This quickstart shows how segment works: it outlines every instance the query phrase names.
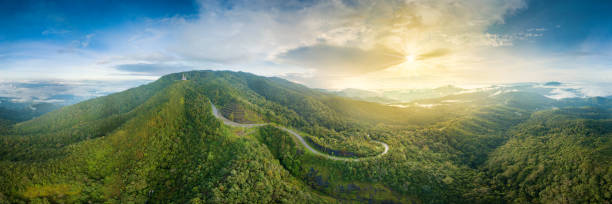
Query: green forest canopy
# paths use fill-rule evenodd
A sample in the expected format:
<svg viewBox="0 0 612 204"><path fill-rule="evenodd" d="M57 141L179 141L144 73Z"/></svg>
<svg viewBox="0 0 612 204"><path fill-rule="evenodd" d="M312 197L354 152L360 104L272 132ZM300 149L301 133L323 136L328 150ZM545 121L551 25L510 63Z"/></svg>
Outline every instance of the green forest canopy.
<svg viewBox="0 0 612 204"><path fill-rule="evenodd" d="M612 140L612 104L609 98L596 98L552 100L535 93L515 92L496 95L481 92L458 94L426 99L428 103L444 104L430 108L416 107L402 108L355 100L316 90L278 78L268 78L241 72L215 71L195 71L167 75L154 82L125 91L71 105L18 124L0 122L0 197L0 201L11 203L46 202L73 203L90 202L156 202L160 203L239 202L338 202L343 201L412 203L538 202L549 203L603 202L612 199ZM343 151L355 156L375 155L381 151L371 140L385 141L392 149L383 157L361 162L333 161L308 153L289 134L272 126L249 129L225 126L211 114L210 101L221 107L226 117L239 122L269 122L302 131L312 144L324 151ZM450 100L470 102L441 103ZM188 80L180 80L184 73Z"/></svg>

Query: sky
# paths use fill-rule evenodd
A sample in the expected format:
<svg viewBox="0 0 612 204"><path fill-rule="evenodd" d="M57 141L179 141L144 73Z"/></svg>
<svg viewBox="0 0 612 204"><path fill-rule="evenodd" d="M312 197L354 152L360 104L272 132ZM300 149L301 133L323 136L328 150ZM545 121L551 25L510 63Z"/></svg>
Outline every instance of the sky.
<svg viewBox="0 0 612 204"><path fill-rule="evenodd" d="M374 89L435 87L449 84L466 87L506 83L555 81L583 83L612 83L612 11L612 2L593 0L356 0L234 0L114 1L90 0L84 1L0 0L0 83L35 81L48 81L77 84L86 81L95 81L96 86L134 81L154 80L165 74L183 71L208 69L242 71L267 76L277 76L315 88L337 89L348 88Z"/></svg>

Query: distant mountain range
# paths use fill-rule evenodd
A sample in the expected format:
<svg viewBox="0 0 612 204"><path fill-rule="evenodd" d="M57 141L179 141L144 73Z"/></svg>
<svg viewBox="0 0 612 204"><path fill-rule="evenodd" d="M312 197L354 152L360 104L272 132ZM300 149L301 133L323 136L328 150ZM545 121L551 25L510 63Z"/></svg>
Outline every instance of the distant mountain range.
<svg viewBox="0 0 612 204"><path fill-rule="evenodd" d="M327 92L342 96L367 101L388 104L394 104L410 102L418 100L442 97L450 95L472 92L485 92L494 95L509 92L525 92L536 93L553 99L572 98L580 98L600 96L607 97L612 95L612 84L582 84L554 82L548 82L544 83L521 83L489 86L489 87L470 89L465 89L450 85L429 89L405 89L383 90L377 90L345 89L338 91L329 91Z"/></svg>
<svg viewBox="0 0 612 204"><path fill-rule="evenodd" d="M354 97L376 98L380 93L349 89L341 93L317 90L279 78L258 76L249 73L224 71L194 71L166 75L153 82L110 95L98 97L60 108L16 124L0 121L0 203L340 203L605 203L612 199L612 165L612 97L553 97L559 90L577 94L585 91L563 83L507 85L468 90L450 86L427 90L409 90L382 92L393 103L368 102ZM11 103L7 107L39 110L37 104ZM230 123L259 124L255 126L227 125L219 118L226 118ZM211 104L215 104L221 117L215 117ZM301 135L298 140L293 133Z"/></svg>
<svg viewBox="0 0 612 204"><path fill-rule="evenodd" d="M62 106L59 104L40 102L32 102L30 101L20 102L14 99L15 98L0 97L0 120L5 120L9 122L20 122L28 120L59 108Z"/></svg>
<svg viewBox="0 0 612 204"><path fill-rule="evenodd" d="M22 102L37 103L51 103L59 105L71 105L92 98L106 95L150 82L150 80L136 80L114 81L55 81L49 80L47 81L8 81L0 82L0 97L10 99L11 102L18 103Z"/></svg>
<svg viewBox="0 0 612 204"><path fill-rule="evenodd" d="M407 102L415 100L433 98L459 93L466 90L466 89L459 88L454 86L450 85L431 89L406 89L384 90L372 90L372 91L356 89L346 89L338 91L329 91L329 92L337 95L366 101L382 103L396 103Z"/></svg>

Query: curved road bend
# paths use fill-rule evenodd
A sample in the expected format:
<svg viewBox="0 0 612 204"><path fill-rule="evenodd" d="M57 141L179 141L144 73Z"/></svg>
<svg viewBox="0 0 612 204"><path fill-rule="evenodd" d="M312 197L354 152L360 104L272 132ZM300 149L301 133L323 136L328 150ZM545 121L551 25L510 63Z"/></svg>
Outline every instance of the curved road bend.
<svg viewBox="0 0 612 204"><path fill-rule="evenodd" d="M311 152L316 155L322 156L329 159L333 160L346 161L358 161L371 158L378 157L382 156L388 153L389 147L386 143L379 141L374 140L372 141L380 144L384 146L384 150L381 154L374 156L370 157L358 158L351 158L339 157L325 154L311 147L303 138L303 137L294 131L285 127L274 125L276 127L285 131L289 133L299 140L302 145ZM250 124L245 124L237 123L226 118L221 114L214 104L211 104L213 115L217 118L222 120L224 124L231 126L248 128L261 126L268 125L268 123Z"/></svg>

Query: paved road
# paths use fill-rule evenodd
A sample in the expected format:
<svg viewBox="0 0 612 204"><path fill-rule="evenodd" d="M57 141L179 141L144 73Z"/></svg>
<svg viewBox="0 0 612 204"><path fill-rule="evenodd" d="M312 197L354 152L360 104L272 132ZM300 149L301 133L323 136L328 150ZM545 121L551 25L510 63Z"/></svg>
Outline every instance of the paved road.
<svg viewBox="0 0 612 204"><path fill-rule="evenodd" d="M339 157L326 154L319 151L311 147L303 138L303 137L293 130L285 127L279 126L272 124L276 127L285 131L297 138L304 147L314 154L325 157L329 159L343 161L358 161L382 156L388 153L389 147L386 143L379 141L374 140L372 141L382 145L385 149L381 154L374 156L370 157L358 158L353 158ZM261 126L268 125L268 123L251 124L247 124L237 123L226 118L221 114L214 104L211 103L213 114L217 118L222 120L224 124L231 126L248 128Z"/></svg>
<svg viewBox="0 0 612 204"><path fill-rule="evenodd" d="M211 103L212 107L212 111L214 116L222 120L224 124L237 127L243 127L248 128L262 126L266 125L265 123L261 124L245 124L237 123L226 118L221 114L214 104Z"/></svg>

